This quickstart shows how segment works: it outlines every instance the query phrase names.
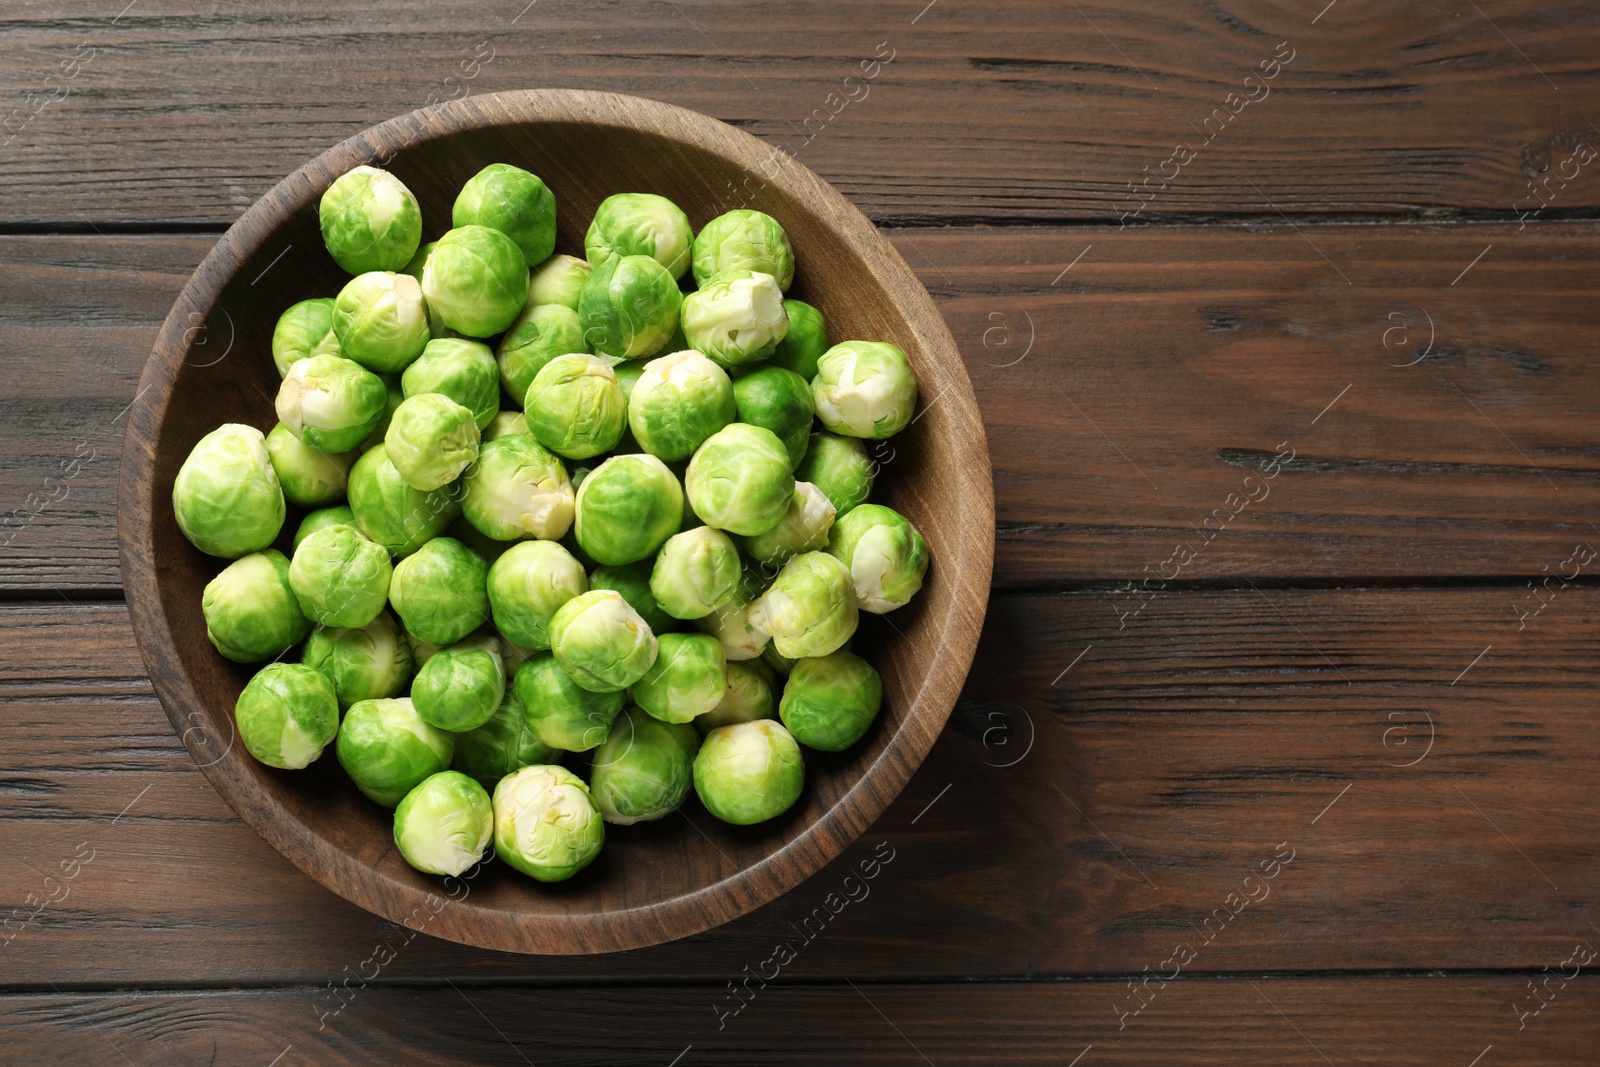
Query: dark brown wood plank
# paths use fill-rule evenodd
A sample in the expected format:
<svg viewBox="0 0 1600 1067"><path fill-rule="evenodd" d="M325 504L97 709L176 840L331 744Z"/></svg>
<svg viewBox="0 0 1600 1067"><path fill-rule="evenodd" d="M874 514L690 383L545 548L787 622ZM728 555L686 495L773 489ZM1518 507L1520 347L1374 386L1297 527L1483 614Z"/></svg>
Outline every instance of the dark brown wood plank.
<svg viewBox="0 0 1600 1067"><path fill-rule="evenodd" d="M1179 215L1519 210L1539 205L1527 185L1571 157L1600 101L1593 57L1599 15L1582 1L1503 0L1465 10L1347 1L1326 14L1254 0L1176 6L1155 0L1065 8L1049 0L1016 0L978 5L802 0L749 19L747 5L721 0L684 6L502 2L468 9L418 0L394 0L379 21L354 0L276 0L264 5L144 0L128 11L111 2L92 13L57 0L10 11L0 25L0 99L6 103L0 222L229 222L277 180L320 151L370 125L439 99L541 85L646 95L703 111L791 149L876 218L907 221L1083 219L1110 223L1136 207L1129 185L1158 174L1142 219ZM1543 195L1559 210L1600 205L1600 184L1582 176ZM862 62L894 55L867 85L846 82ZM1292 56L1268 83L1245 83L1276 55Z"/></svg>

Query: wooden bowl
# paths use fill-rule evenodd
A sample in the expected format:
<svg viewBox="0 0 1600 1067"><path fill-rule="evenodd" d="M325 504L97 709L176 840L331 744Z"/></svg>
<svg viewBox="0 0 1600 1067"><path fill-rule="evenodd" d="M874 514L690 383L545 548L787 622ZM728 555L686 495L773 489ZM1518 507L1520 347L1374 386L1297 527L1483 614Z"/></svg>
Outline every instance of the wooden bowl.
<svg viewBox="0 0 1600 1067"><path fill-rule="evenodd" d="M741 131L697 113L643 99L594 92L526 91L471 98L387 121L322 154L268 192L229 229L189 280L162 328L128 419L119 496L119 538L127 602L152 683L196 762L235 811L296 865L334 892L385 918L453 940L495 949L537 953L593 953L636 948L701 932L767 903L823 866L864 830L902 789L942 729L968 671L985 610L993 553L993 501L984 429L959 353L930 297L892 246L843 196L810 171ZM372 162L398 174L422 203L426 241L444 232L458 188L492 162L512 162L541 175L558 197L558 250L580 254L587 222L605 195L650 190L681 204L697 229L723 211L747 206L768 212L786 226L800 264L791 294L823 310L831 339L885 339L905 349L920 379L922 415L884 449L875 498L905 513L927 537L933 559L923 591L911 605L883 618L865 614L857 644L884 676L884 710L869 735L846 753L809 753L805 794L786 815L757 827L732 827L711 818L694 799L659 823L610 828L601 857L570 882L545 886L491 863L458 880L425 876L408 867L392 844L392 813L362 798L338 766L331 748L307 771L285 772L260 765L236 743L231 709L250 672L221 658L205 637L201 589L225 564L192 548L177 529L170 501L175 474L197 439L224 421L271 428L278 380L268 345L277 316L294 300L335 294L346 279L324 249L316 219L319 197L338 175ZM299 513L292 511L279 547L286 550Z"/></svg>

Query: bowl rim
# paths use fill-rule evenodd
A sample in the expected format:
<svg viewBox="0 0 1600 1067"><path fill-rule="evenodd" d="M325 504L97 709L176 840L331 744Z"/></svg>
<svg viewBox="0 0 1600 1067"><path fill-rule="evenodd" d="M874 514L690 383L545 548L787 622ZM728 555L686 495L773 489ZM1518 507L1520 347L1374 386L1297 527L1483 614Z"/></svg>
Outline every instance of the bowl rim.
<svg viewBox="0 0 1600 1067"><path fill-rule="evenodd" d="M426 933L485 948L544 954L597 953L644 947L703 932L767 904L821 869L864 832L906 785L942 730L972 662L987 601L993 561L994 507L986 438L973 389L956 344L929 294L894 247L848 199L797 160L752 135L699 112L647 98L584 90L530 89L475 96L408 113L366 129L307 161L252 204L220 237L182 289L158 334L128 414L118 491L118 542L125 595L135 636L152 685L185 746L217 792L249 826L318 883L379 916L401 924L427 895L330 845L257 783L234 752L233 735L219 752L200 726L207 707L181 663L159 594L153 531L156 444L197 324L206 322L239 269L291 217L354 165L375 164L440 137L509 124L552 122L580 123L661 136L721 158L747 173L763 166L762 180L814 210L826 210L830 227L844 232L893 299L923 351L942 354L947 380L934 400L971 427L975 462L956 472L962 514L953 557L939 562L952 573L952 595L943 619L930 620L939 651L908 699L906 715L877 757L831 806L787 843L756 862L703 887L654 903L564 915L554 921L506 922L506 912L473 906L466 894L431 917ZM497 938L484 938L484 917L498 924Z"/></svg>

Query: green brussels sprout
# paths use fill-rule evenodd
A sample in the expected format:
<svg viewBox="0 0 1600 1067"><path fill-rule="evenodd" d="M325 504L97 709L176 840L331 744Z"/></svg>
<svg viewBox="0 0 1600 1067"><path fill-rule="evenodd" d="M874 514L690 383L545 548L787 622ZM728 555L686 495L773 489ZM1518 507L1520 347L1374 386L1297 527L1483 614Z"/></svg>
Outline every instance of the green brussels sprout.
<svg viewBox="0 0 1600 1067"><path fill-rule="evenodd" d="M679 528L682 520L683 490L678 480L660 459L647 454L612 456L585 478L577 490L574 527L578 543L591 558L602 564L615 566L642 560L654 554Z"/></svg>
<svg viewBox="0 0 1600 1067"><path fill-rule="evenodd" d="M679 620L667 613L657 601L651 591L651 578L653 571L653 560L646 559L623 565L597 567L590 576L589 585L590 589L609 589L620 593L658 636L679 627Z"/></svg>
<svg viewBox="0 0 1600 1067"><path fill-rule="evenodd" d="M781 655L770 642L761 655L761 661L776 674L786 677L791 673L794 666L798 660Z"/></svg>
<svg viewBox="0 0 1600 1067"><path fill-rule="evenodd" d="M460 732L475 729L488 721L501 704L506 688L506 676L497 638L486 635L467 639L442 648L421 667L412 683L411 697L418 715L432 725L451 732Z"/></svg>
<svg viewBox="0 0 1600 1067"><path fill-rule="evenodd" d="M539 650L525 648L512 643L502 634L499 639L502 657L508 678L513 677L516 671L525 662L537 654Z"/></svg>
<svg viewBox="0 0 1600 1067"><path fill-rule="evenodd" d="M696 514L709 525L728 532L748 536L766 532L778 524L788 512L794 492L794 480L788 454L781 441L768 429L734 422L709 438L696 452L689 464L685 481L688 498Z"/></svg>
<svg viewBox="0 0 1600 1067"><path fill-rule="evenodd" d="M864 503L837 521L830 535L827 552L844 563L850 573L857 602L862 610L882 614L903 606L920 590L930 560L926 542L911 522L894 510L881 505Z"/></svg>
<svg viewBox="0 0 1600 1067"><path fill-rule="evenodd" d="M341 355L340 345L333 327L333 313L335 301L331 298L316 298L301 301L289 307L278 319L271 341L271 350L275 365L281 378L287 375L290 365L295 361L317 355Z"/></svg>
<svg viewBox="0 0 1600 1067"><path fill-rule="evenodd" d="M447 338L429 341L421 355L402 374L402 387L407 398L429 393L443 394L473 412L475 424L481 431L499 412L499 384L498 367L488 346L479 342L460 338Z"/></svg>
<svg viewBox="0 0 1600 1067"><path fill-rule="evenodd" d="M223 656L240 664L274 659L305 638L312 625L302 612L289 581L289 561L278 551L269 549L236 559L207 584L203 592L202 607L208 637Z"/></svg>
<svg viewBox="0 0 1600 1067"><path fill-rule="evenodd" d="M797 743L784 727L774 720L763 719L720 727L709 732L693 764L694 789L711 815L734 825L754 825L785 813L798 799L804 787L804 763Z"/></svg>
<svg viewBox="0 0 1600 1067"><path fill-rule="evenodd" d="M835 509L835 521L868 499L874 482L876 467L861 439L825 432L811 434L810 445L795 472L796 479L814 484L823 491Z"/></svg>
<svg viewBox="0 0 1600 1067"><path fill-rule="evenodd" d="M535 765L521 769L499 780L493 795L495 855L519 871L543 882L562 881L571 877L596 858L604 842L604 822L594 806L587 785L569 771L556 765Z"/></svg>
<svg viewBox="0 0 1600 1067"><path fill-rule="evenodd" d="M826 548L835 519L835 510L821 489L810 483L797 480L791 504L785 516L775 527L765 533L742 539L742 544L748 557L760 563L779 566L799 554Z"/></svg>
<svg viewBox="0 0 1600 1067"><path fill-rule="evenodd" d="M317 624L344 628L362 628L377 618L386 604L393 570L388 551L362 534L354 525L333 525L312 533L296 550L289 568L289 580L304 614Z"/></svg>
<svg viewBox="0 0 1600 1067"><path fill-rule="evenodd" d="M682 326L689 344L725 368L761 361L770 355L787 333L788 325L781 292L771 275L747 270L733 270L715 276L684 298L681 311Z"/></svg>
<svg viewBox="0 0 1600 1067"><path fill-rule="evenodd" d="M818 361L827 348L824 318L815 307L802 301L787 298L783 305L789 324L787 335L781 340L768 360L768 364L795 372L808 384L817 374Z"/></svg>
<svg viewBox="0 0 1600 1067"><path fill-rule="evenodd" d="M740 209L728 212L709 221L693 241L691 266L696 283L703 288L714 277L727 271L744 270L766 273L774 278L780 290L787 291L793 279L795 260L790 242L781 225L771 216L755 210Z"/></svg>
<svg viewBox="0 0 1600 1067"><path fill-rule="evenodd" d="M819 360L818 373L812 384L817 416L824 426L834 433L861 438L885 439L899 432L911 423L918 393L918 382L903 351L891 343L862 341L848 341L831 347Z"/></svg>
<svg viewBox="0 0 1600 1067"><path fill-rule="evenodd" d="M759 575L754 569L747 568L729 600L708 615L695 621L696 628L717 638L729 661L746 661L760 658L770 642L770 635L755 628L749 618L751 607L765 589Z"/></svg>
<svg viewBox="0 0 1600 1067"><path fill-rule="evenodd" d="M717 638L701 633L668 633L658 637L659 649L653 665L632 685L631 694L635 703L648 714L665 722L686 723L716 707L725 695L727 684L725 655Z"/></svg>
<svg viewBox="0 0 1600 1067"><path fill-rule="evenodd" d="M453 538L438 536L395 565L390 587L390 602L407 632L439 645L449 645L463 639L488 620L490 612L486 587L489 566L482 558Z"/></svg>
<svg viewBox="0 0 1600 1067"><path fill-rule="evenodd" d="M341 453L356 450L373 431L387 410L387 389L378 377L355 362L341 357L323 355L297 361L281 383L275 401L276 415L305 446L326 453Z"/></svg>
<svg viewBox="0 0 1600 1067"><path fill-rule="evenodd" d="M501 384L507 394L521 404L538 372L554 358L573 353L584 353L586 346L577 312L558 303L525 307L500 342L496 355Z"/></svg>
<svg viewBox="0 0 1600 1067"><path fill-rule="evenodd" d="M553 253L556 237L556 204L554 195L540 178L530 172L509 164L493 163L482 169L463 186L452 207L452 224L455 228L478 225L502 232L516 244L529 264L541 264Z"/></svg>
<svg viewBox="0 0 1600 1067"><path fill-rule="evenodd" d="M638 255L650 257L663 266L675 280L682 277L689 268L690 250L693 234L688 218L680 208L665 197L648 193L621 193L609 196L598 206L584 240L587 259L594 268L602 267L613 258Z"/></svg>
<svg viewBox="0 0 1600 1067"><path fill-rule="evenodd" d="M476 465L465 474L463 508L467 521L485 536L503 541L532 537L549 540L559 539L571 527L575 509L575 493L562 462L530 435L514 434L482 444Z"/></svg>
<svg viewBox="0 0 1600 1067"><path fill-rule="evenodd" d="M363 628L316 627L307 639L302 655L302 663L321 672L333 685L342 709L360 701L396 697L405 690L414 673L413 657L407 640L392 616L385 610Z"/></svg>
<svg viewBox="0 0 1600 1067"><path fill-rule="evenodd" d="M319 671L297 664L272 663L255 674L245 686L236 703L235 715L241 740L254 758L269 766L285 769L302 769L317 759L339 731L339 706L333 686Z"/></svg>
<svg viewBox="0 0 1600 1067"><path fill-rule="evenodd" d="M507 686L502 703L488 721L478 728L456 735L453 769L463 772L490 788L503 777L523 767L553 761L557 751L540 741L526 722L523 705L513 686Z"/></svg>
<svg viewBox="0 0 1600 1067"><path fill-rule="evenodd" d="M824 656L844 646L857 629L858 607L849 571L840 561L824 552L814 551L797 556L784 565L771 586L752 606L749 620L755 628L771 635L777 652L793 659Z"/></svg>
<svg viewBox="0 0 1600 1067"><path fill-rule="evenodd" d="M631 403L631 399L634 388L642 376L648 364L642 361L624 361L613 366L613 371L616 377L625 401L625 405ZM631 435L625 428L624 439L628 439Z"/></svg>
<svg viewBox="0 0 1600 1067"><path fill-rule="evenodd" d="M338 761L360 791L372 801L386 807L395 807L412 789L449 766L454 752L454 736L429 724L419 716L409 698L361 700L347 709L335 744Z"/></svg>
<svg viewBox="0 0 1600 1067"><path fill-rule="evenodd" d="M335 300L333 325L340 347L339 355L376 372L400 371L420 354L430 335L428 313L420 285L408 275L376 271L359 275L344 286Z"/></svg>
<svg viewBox="0 0 1600 1067"><path fill-rule="evenodd" d="M484 787L472 778L455 771L442 771L430 776L405 795L395 810L393 836L398 850L413 868L428 874L452 876L460 875L482 859L493 833L493 815L491 799Z"/></svg>
<svg viewBox="0 0 1600 1067"><path fill-rule="evenodd" d="M311 534L322 528L339 524L356 525L354 513L348 505L341 505L312 511L306 515L297 528L292 541L292 550L297 548Z"/></svg>
<svg viewBox="0 0 1600 1067"><path fill-rule="evenodd" d="M604 265L595 267L580 293L578 311L588 349L596 353L629 359L650 356L662 350L678 322L682 296L675 279L667 269L648 256L631 255L612 258Z"/></svg>
<svg viewBox="0 0 1600 1067"><path fill-rule="evenodd" d="M580 686L570 673L561 666L552 653L540 652L526 660L516 671L513 686L523 708L526 723L538 740L554 749L566 751L589 751L604 741L624 704L624 695L621 691L595 692Z"/></svg>
<svg viewBox="0 0 1600 1067"><path fill-rule="evenodd" d="M413 658L414 670L419 669L439 651L442 646L432 642L425 641L409 633L404 636Z"/></svg>
<svg viewBox="0 0 1600 1067"><path fill-rule="evenodd" d="M659 819L679 807L688 791L692 774L692 758L681 741L665 724L633 708L619 719L605 742L594 753L591 778L592 800L606 822L623 825Z"/></svg>
<svg viewBox="0 0 1600 1067"><path fill-rule="evenodd" d="M486 536L463 517L457 519L445 530L445 535L457 540L484 559L486 563L492 565L512 543L493 539Z"/></svg>
<svg viewBox="0 0 1600 1067"><path fill-rule="evenodd" d="M321 452L305 444L281 421L266 435L265 443L274 472L287 501L300 507L315 507L339 498L345 492L349 469L356 457L354 453L330 454Z"/></svg>
<svg viewBox="0 0 1600 1067"><path fill-rule="evenodd" d="M792 465L798 466L808 450L813 423L814 404L809 380L785 368L765 366L743 375L733 383L737 421L765 428L774 433L784 445Z"/></svg>
<svg viewBox="0 0 1600 1067"><path fill-rule="evenodd" d="M521 647L536 650L550 648L548 628L551 618L563 604L588 590L589 584L582 565L554 540L521 541L511 547L490 567L487 590L495 625L506 638Z"/></svg>
<svg viewBox="0 0 1600 1067"><path fill-rule="evenodd" d="M360 451L364 452L383 443L394 412L405 398L400 376L396 374L381 373L377 375L384 384L386 392L385 410L373 431L361 444Z"/></svg>
<svg viewBox="0 0 1600 1067"><path fill-rule="evenodd" d="M710 711L692 721L695 728L702 736L719 727L763 719L777 718L777 700L774 694L774 681L772 669L758 659L744 662L728 662L727 667L727 686L721 701Z"/></svg>
<svg viewBox="0 0 1600 1067"><path fill-rule="evenodd" d="M649 453L669 462L689 458L710 436L735 420L735 391L725 371L700 352L688 349L650 360L635 381L627 401L627 418L636 441Z"/></svg>
<svg viewBox="0 0 1600 1067"><path fill-rule="evenodd" d="M656 558L650 580L650 593L663 610L676 619L693 620L705 617L733 598L741 578L741 562L737 548L727 534L708 526L700 526L676 534L667 540Z"/></svg>
<svg viewBox="0 0 1600 1067"><path fill-rule="evenodd" d="M606 360L582 352L557 356L540 369L527 389L524 401L525 415L531 434L547 448L569 459L585 459L610 450L620 437L626 417L626 404L611 367Z"/></svg>
<svg viewBox="0 0 1600 1067"><path fill-rule="evenodd" d="M322 236L329 253L342 269L353 275L378 270L398 270L414 256L421 238L422 224L419 204L409 189L394 175L370 166L359 166L335 179L319 201L319 220Z"/></svg>
<svg viewBox="0 0 1600 1067"><path fill-rule="evenodd" d="M597 692L618 691L634 684L645 674L657 657L657 638L640 616L616 590L591 590L570 600L557 610L548 627L554 657L580 687Z"/></svg>
<svg viewBox="0 0 1600 1067"><path fill-rule="evenodd" d="M843 751L860 739L878 714L882 697L882 684L878 672L863 659L849 651L841 649L823 657L803 658L797 661L784 688L779 710L782 723L800 743L821 751Z"/></svg>
<svg viewBox="0 0 1600 1067"><path fill-rule="evenodd" d="M481 442L486 443L499 437L511 435L532 435L522 411L501 410L481 433Z"/></svg>
<svg viewBox="0 0 1600 1067"><path fill-rule="evenodd" d="M592 270L591 265L584 260L565 254L558 253L551 256L533 269L527 306L560 305L577 311L579 295Z"/></svg>
<svg viewBox="0 0 1600 1067"><path fill-rule="evenodd" d="M459 493L453 486L427 492L415 489L407 483L388 458L386 446L379 444L361 455L350 472L348 497L357 525L363 533L395 555L406 556L414 552L424 543L440 534L461 512Z"/></svg>
<svg viewBox="0 0 1600 1067"><path fill-rule="evenodd" d="M207 554L233 560L273 544L286 517L286 504L262 433L253 427L230 422L210 432L194 446L175 477L172 499L177 525L192 545Z"/></svg>
<svg viewBox="0 0 1600 1067"><path fill-rule="evenodd" d="M434 241L422 245L414 257L400 272L410 276L418 282L420 292L420 285L427 260L438 243ZM459 336L446 326L436 310L427 306L427 318L429 339L437 339Z"/></svg>
<svg viewBox="0 0 1600 1067"><path fill-rule="evenodd" d="M442 237L423 266L421 289L429 307L438 313L445 326L467 337L488 338L509 328L526 302L530 280L529 264L516 243L501 231L480 225L464 225L451 230Z"/></svg>
<svg viewBox="0 0 1600 1067"><path fill-rule="evenodd" d="M432 491L450 484L477 459L480 435L473 411L459 404L444 394L424 392L406 398L396 410L385 437L386 450L390 461L409 485L420 491Z"/></svg>

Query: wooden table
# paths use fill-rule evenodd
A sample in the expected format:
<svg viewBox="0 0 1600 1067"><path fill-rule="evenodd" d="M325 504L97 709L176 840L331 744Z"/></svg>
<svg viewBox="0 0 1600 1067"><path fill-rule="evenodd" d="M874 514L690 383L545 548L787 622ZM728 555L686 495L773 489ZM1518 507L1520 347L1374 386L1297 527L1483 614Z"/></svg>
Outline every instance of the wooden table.
<svg viewBox="0 0 1600 1067"><path fill-rule="evenodd" d="M0 289L0 543L0 905L15 918L0 956L0 1060L7 1063L982 1064L1593 1064L1599 1039L1596 666L1600 555L1600 356L1593 292L1600 275L1598 11L1574 0L1436 3L1087 0L622 3L617 1L37 0L8 6L1 24ZM837 862L768 908L694 939L613 957L502 956L401 932L321 889L239 823L196 770L147 684L119 591L114 507L122 413L174 294L223 228L277 179L332 142L429 101L536 85L643 94L704 111L790 148L882 225L928 285L961 344L990 430L1000 533L986 639L950 728L896 805ZM742 982L786 940L800 948L777 980ZM844 879L873 855L890 857L867 884ZM845 82L874 56L887 57L869 82ZM819 907L826 924L811 940L795 931Z"/></svg>

